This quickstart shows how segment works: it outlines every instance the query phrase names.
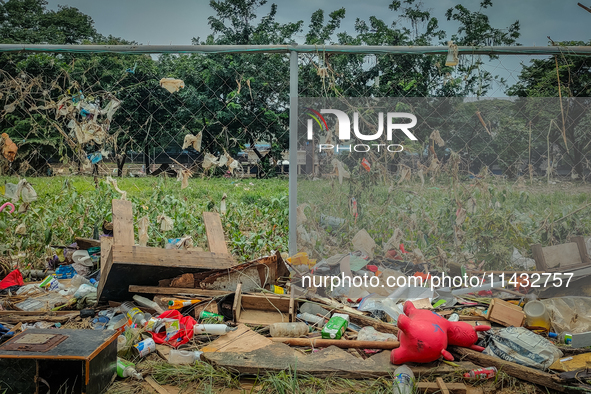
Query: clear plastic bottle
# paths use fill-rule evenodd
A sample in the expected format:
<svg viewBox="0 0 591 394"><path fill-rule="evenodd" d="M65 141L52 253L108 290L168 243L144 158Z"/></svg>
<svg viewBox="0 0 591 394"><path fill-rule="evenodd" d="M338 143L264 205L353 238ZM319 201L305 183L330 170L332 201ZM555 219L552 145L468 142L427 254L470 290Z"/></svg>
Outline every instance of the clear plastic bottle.
<svg viewBox="0 0 591 394"><path fill-rule="evenodd" d="M71 287L77 289L83 284L92 285L90 281L83 276L77 274L71 279L70 286Z"/></svg>
<svg viewBox="0 0 591 394"><path fill-rule="evenodd" d="M329 315L329 311L323 308L317 304L309 302L304 302L300 307L300 309L299 309L301 313L308 313L314 315L320 314L325 316Z"/></svg>
<svg viewBox="0 0 591 394"><path fill-rule="evenodd" d="M299 313L301 314L297 314L297 318L313 324L317 326L315 327L322 328L324 325L325 319L321 317L308 313Z"/></svg>
<svg viewBox="0 0 591 394"><path fill-rule="evenodd" d="M231 331L237 330L224 324L199 324L193 326L194 334L205 334L220 335L224 335Z"/></svg>
<svg viewBox="0 0 591 394"><path fill-rule="evenodd" d="M394 371L393 392L395 394L412 394L413 390L414 382L414 375L412 371L409 367L405 365L401 365Z"/></svg>
<svg viewBox="0 0 591 394"><path fill-rule="evenodd" d="M121 309L133 323L143 326L148 322L143 312L132 303L130 302L125 302L121 305Z"/></svg>
<svg viewBox="0 0 591 394"><path fill-rule="evenodd" d="M138 295L134 295L133 298L140 306L144 306L145 307L154 309L158 314L162 314L164 311L157 303L146 298Z"/></svg>
<svg viewBox="0 0 591 394"><path fill-rule="evenodd" d="M309 328L307 324L300 322L295 323L275 323L270 325L270 333L272 337L280 337L297 338L303 335L308 334Z"/></svg>
<svg viewBox="0 0 591 394"><path fill-rule="evenodd" d="M141 380L143 379L142 375L137 372L135 368L135 364L119 358L117 360L117 375L122 378L132 377Z"/></svg>

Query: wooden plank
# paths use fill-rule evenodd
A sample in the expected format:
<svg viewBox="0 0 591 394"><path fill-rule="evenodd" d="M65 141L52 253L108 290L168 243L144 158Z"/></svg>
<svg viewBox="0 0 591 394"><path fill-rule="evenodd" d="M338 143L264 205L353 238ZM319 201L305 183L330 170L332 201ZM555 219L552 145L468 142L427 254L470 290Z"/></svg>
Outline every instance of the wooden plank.
<svg viewBox="0 0 591 394"><path fill-rule="evenodd" d="M227 352L247 353L259 349L269 346L273 343L270 339L263 336L255 332L243 324L239 324L236 330L219 337L201 349L204 353L213 352L218 352L222 353Z"/></svg>
<svg viewBox="0 0 591 394"><path fill-rule="evenodd" d="M130 201L113 199L112 203L113 231L114 245L127 245L134 246L134 239L133 216L132 205Z"/></svg>
<svg viewBox="0 0 591 394"><path fill-rule="evenodd" d="M580 254L578 245L573 242L546 247L542 249L547 267L550 269L552 268L572 266L581 265L583 262Z"/></svg>
<svg viewBox="0 0 591 394"><path fill-rule="evenodd" d="M544 257L544 253L543 253L541 244L536 244L532 245L532 255L536 263L536 267L539 272L547 272L548 268Z"/></svg>
<svg viewBox="0 0 591 394"><path fill-rule="evenodd" d="M582 263L586 265L587 265L591 264L591 260L588 255L584 237L580 236L576 236L571 239L571 241L577 244Z"/></svg>
<svg viewBox="0 0 591 394"><path fill-rule="evenodd" d="M112 248L113 254L113 262L117 264L126 264L138 266L179 267L177 268L198 268L204 270L224 269L233 267L236 264L229 255L218 254L206 252L171 249L122 245L118 245L114 244ZM171 276L173 277L183 275L181 274Z"/></svg>
<svg viewBox="0 0 591 394"><path fill-rule="evenodd" d="M212 297L223 296L231 293L232 292L220 290L206 290L195 288L175 288L169 287L147 286L130 285L128 289L130 293L150 294L171 295L183 294L190 295Z"/></svg>
<svg viewBox="0 0 591 394"><path fill-rule="evenodd" d="M272 311L277 312L277 308L278 309L287 314L289 313L290 299L288 298L282 298L270 296L248 295L243 294L241 298L241 305L243 310L251 309L265 311Z"/></svg>
<svg viewBox="0 0 591 394"><path fill-rule="evenodd" d="M525 318L525 314L521 307L507 302L497 298L493 298L488 309L487 319L507 327L511 326L520 327L524 324Z"/></svg>
<svg viewBox="0 0 591 394"><path fill-rule="evenodd" d="M101 249L100 264L100 268L106 267L107 262L113 243L113 237L108 236L104 236L102 237L101 238L100 245Z"/></svg>
<svg viewBox="0 0 591 394"><path fill-rule="evenodd" d="M75 237L75 241L79 249L83 249L86 250L92 247L101 247L101 241L93 239L79 237Z"/></svg>
<svg viewBox="0 0 591 394"><path fill-rule="evenodd" d="M229 254L225 240L224 232L219 214L212 212L203 212L203 218L205 226L208 245L209 251L212 253L225 254Z"/></svg>
<svg viewBox="0 0 591 394"><path fill-rule="evenodd" d="M565 390L562 380L556 376L531 368L526 367L515 363L503 360L497 357L486 355L470 349L454 346L450 346L447 350L459 355L463 359L473 362L483 367L488 367L493 366L509 375L528 382L540 385L562 392L566 391Z"/></svg>
<svg viewBox="0 0 591 394"><path fill-rule="evenodd" d="M319 338L270 338L274 342L278 342L287 344L291 346L312 347L314 348L334 346L347 349L353 348L360 349L380 349L391 350L400 346L399 341L370 341L348 340L325 339Z"/></svg>
<svg viewBox="0 0 591 394"><path fill-rule="evenodd" d="M441 394L450 394L450 392L447 387L446 384L441 377L437 377L436 379L436 383L438 387L441 391Z"/></svg>
<svg viewBox="0 0 591 394"><path fill-rule="evenodd" d="M442 378L437 378L437 382L418 382L417 385L418 391L422 394L426 394L439 393L443 394L445 392L449 394L450 390L455 394L467 394L467 386L462 383L443 383L448 388L444 392L440 387L438 383L440 379L443 382Z"/></svg>
<svg viewBox="0 0 591 394"><path fill-rule="evenodd" d="M238 322L239 320L240 315L241 311L241 301L240 299L242 294L241 293L242 284L238 283L235 293L232 310L233 314L233 318L234 322Z"/></svg>
<svg viewBox="0 0 591 394"><path fill-rule="evenodd" d="M156 248L113 244L105 272L102 272L98 295L100 301L121 301L130 299L131 295L128 290L130 285L147 286L156 286L161 279L172 278L188 273L194 274L209 270L232 267L236 263L227 255L221 255L205 252L182 250L171 250Z"/></svg>
<svg viewBox="0 0 591 394"><path fill-rule="evenodd" d="M41 321L55 323L64 323L71 319L78 317L79 313L78 311L74 312L70 311L56 315L52 315L42 312L31 312L9 311L3 311L9 313L0 315L0 322L8 324L27 323L35 323Z"/></svg>

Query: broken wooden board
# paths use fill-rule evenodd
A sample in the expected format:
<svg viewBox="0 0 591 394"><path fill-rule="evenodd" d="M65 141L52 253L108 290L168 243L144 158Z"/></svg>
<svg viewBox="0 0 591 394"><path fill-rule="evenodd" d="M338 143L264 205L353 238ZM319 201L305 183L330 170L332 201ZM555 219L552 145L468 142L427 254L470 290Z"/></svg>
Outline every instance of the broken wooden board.
<svg viewBox="0 0 591 394"><path fill-rule="evenodd" d="M538 270L549 272L557 271L562 272L566 269L571 270L591 265L591 261L588 257L584 237L573 237L569 243L543 247L539 244L532 245L532 253Z"/></svg>
<svg viewBox="0 0 591 394"><path fill-rule="evenodd" d="M566 391L562 381L557 375L553 375L531 368L507 361L466 348L455 346L450 346L447 350L460 356L461 360L467 360L475 363L482 367L488 367L493 366L510 376L552 389L562 392Z"/></svg>
<svg viewBox="0 0 591 394"><path fill-rule="evenodd" d="M256 333L244 325L239 325L237 330L220 337L203 348L202 359L216 366L221 366L235 373L246 374L272 373L289 369L299 373L322 377L335 376L354 379L356 378L386 377L391 376L397 366L391 364L389 350L379 353L365 360L360 359L342 349L332 346L310 355L305 355L282 343L275 343L270 339ZM446 364L433 363L427 364L407 364L418 378L422 375L440 375L479 368L471 363L459 362L460 368L456 368Z"/></svg>
<svg viewBox="0 0 591 394"><path fill-rule="evenodd" d="M203 289L235 291L238 283L242 283L242 288L244 292L258 291L260 288L264 288L267 284L272 285L276 285L279 278L289 278L289 271L279 252L271 256L267 256L245 263L233 266L230 270L226 269L219 269L215 271L194 275L195 281L195 287L199 287Z"/></svg>
<svg viewBox="0 0 591 394"><path fill-rule="evenodd" d="M234 291L211 290L207 290L196 288L178 288L168 287L148 286L144 286L130 285L128 289L130 293L148 294L159 295L180 295L199 296L214 297L227 295L232 293Z"/></svg>
<svg viewBox="0 0 591 394"><path fill-rule="evenodd" d="M110 300L117 301L131 300L131 295L128 290L130 285L145 286L152 286L157 285L159 279L175 277L187 273L196 273L219 268L230 268L236 263L227 255L217 255L213 253L181 250L170 250L158 248L122 245L113 244L106 265L101 273L101 279L98 290L98 296L100 301Z"/></svg>
<svg viewBox="0 0 591 394"><path fill-rule="evenodd" d="M447 393L454 394L482 394L483 391L481 387L471 387L466 385L462 383L445 383L445 388L446 386ZM418 382L417 384L418 392L422 394L431 394L433 393L444 394L446 391L442 390L439 382ZM436 378L439 380L440 378Z"/></svg>
<svg viewBox="0 0 591 394"><path fill-rule="evenodd" d="M572 356L564 357L555 361L549 368L551 370L561 372L566 372L579 370L583 370L587 368L587 363L591 363L591 353L586 353Z"/></svg>
<svg viewBox="0 0 591 394"><path fill-rule="evenodd" d="M206 230L206 233L209 251L213 253L220 254L229 254L225 240L225 237L219 214L212 212L203 212L203 218Z"/></svg>
<svg viewBox="0 0 591 394"><path fill-rule="evenodd" d="M232 310L233 320L237 323L241 323L257 325L269 325L274 323L291 322L295 322L295 315L293 312L293 298L278 297L271 295L250 295L242 294L242 284L238 283L235 294Z"/></svg>
<svg viewBox="0 0 591 394"><path fill-rule="evenodd" d="M12 324L23 323L34 323L41 321L56 323L65 323L69 320L77 317L80 315L79 311L68 311L46 312L35 311L31 312L21 311L0 311L0 323Z"/></svg>
<svg viewBox="0 0 591 394"><path fill-rule="evenodd" d="M223 336L221 336L201 349L204 353L215 352L222 353L231 352L238 353L242 352L246 353L269 346L274 342L271 339L258 334L243 324L239 324L236 330L230 332Z"/></svg>
<svg viewBox="0 0 591 394"><path fill-rule="evenodd" d="M93 247L101 247L101 241L93 239L77 237L76 236L75 241L79 250L86 250Z"/></svg>
<svg viewBox="0 0 591 394"><path fill-rule="evenodd" d="M114 245L134 245L134 239L133 216L132 205L130 201L113 199L112 202L113 230Z"/></svg>

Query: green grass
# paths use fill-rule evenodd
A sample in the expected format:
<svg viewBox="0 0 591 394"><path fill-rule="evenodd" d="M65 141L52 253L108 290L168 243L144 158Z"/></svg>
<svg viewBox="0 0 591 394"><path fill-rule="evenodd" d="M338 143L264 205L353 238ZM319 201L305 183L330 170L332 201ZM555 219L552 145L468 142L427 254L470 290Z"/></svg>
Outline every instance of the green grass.
<svg viewBox="0 0 591 394"><path fill-rule="evenodd" d="M525 186L489 178L480 181L466 180L455 183L441 178L435 185L428 182L423 186L416 182L397 185L396 179L388 180L387 185L360 180L346 181L341 185L335 180L314 181L302 179L298 184L298 204L309 204L304 211L308 219L304 226L316 242L307 249L316 258L322 258L350 250L352 237L361 229L367 230L377 244L376 256L383 255L382 244L390 238L396 228L400 228L404 235L402 241L408 251L419 247L427 260L439 256L438 246L450 259L455 252L477 262L486 261L486 268L502 269L508 267L514 246L524 255L530 254L531 244L540 243L544 246L565 242L569 237L576 235L591 236L591 206L585 207L591 200L591 187L587 184L566 182L550 185L540 182ZM322 228L318 225L322 214L345 219L343 226ZM359 216L356 223L349 211L348 200L355 196L358 206ZM456 213L461 207L468 210L466 220L457 227L459 231L455 231ZM467 259L458 259L458 263L465 263ZM576 214L568 215L581 208Z"/></svg>
<svg viewBox="0 0 591 394"><path fill-rule="evenodd" d="M207 248L202 211L219 211L222 194L227 193L227 213L221 219L226 233L229 248L240 260L247 260L262 256L274 250L286 251L287 247L288 225L287 181L281 179L259 180L240 180L223 178L201 179L189 179L189 187L183 190L175 179L159 178L117 178L119 189L127 192L127 197L133 204L135 227L135 236L137 242L137 219L147 215L150 221L148 246L164 247L167 238L179 238L185 235L193 236L194 246ZM23 214L0 212L0 253L14 255L23 254L31 265L41 266L47 256L53 253L46 245L66 245L72 243L76 236L92 237L101 233L103 220L111 221L111 200L121 195L101 179L96 186L92 177L53 177L49 178L27 178L38 194L38 200L32 203L27 212ZM163 214L174 219L174 230L163 233L155 218ZM15 235L15 228L22 223L27 227L27 235ZM0 184L17 183L18 178L0 178ZM16 204L17 211L22 202Z"/></svg>

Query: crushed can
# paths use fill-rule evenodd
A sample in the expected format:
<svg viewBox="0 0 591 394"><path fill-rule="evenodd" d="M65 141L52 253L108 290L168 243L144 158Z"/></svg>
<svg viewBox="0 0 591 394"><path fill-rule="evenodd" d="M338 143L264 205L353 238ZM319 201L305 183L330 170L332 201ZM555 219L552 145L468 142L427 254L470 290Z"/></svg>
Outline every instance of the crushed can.
<svg viewBox="0 0 591 394"><path fill-rule="evenodd" d="M463 374L465 378L482 380L494 378L496 376L497 372L497 368L495 367L489 367L485 368L475 369Z"/></svg>
<svg viewBox="0 0 591 394"><path fill-rule="evenodd" d="M142 341L135 345L134 344L134 349L135 351L139 357L144 357L149 354L156 351L156 345L153 339L149 338Z"/></svg>
<svg viewBox="0 0 591 394"><path fill-rule="evenodd" d="M220 321L218 322L223 322L224 320L224 316L211 312L205 311L201 311L199 315L199 319L201 320L208 319L214 319Z"/></svg>

